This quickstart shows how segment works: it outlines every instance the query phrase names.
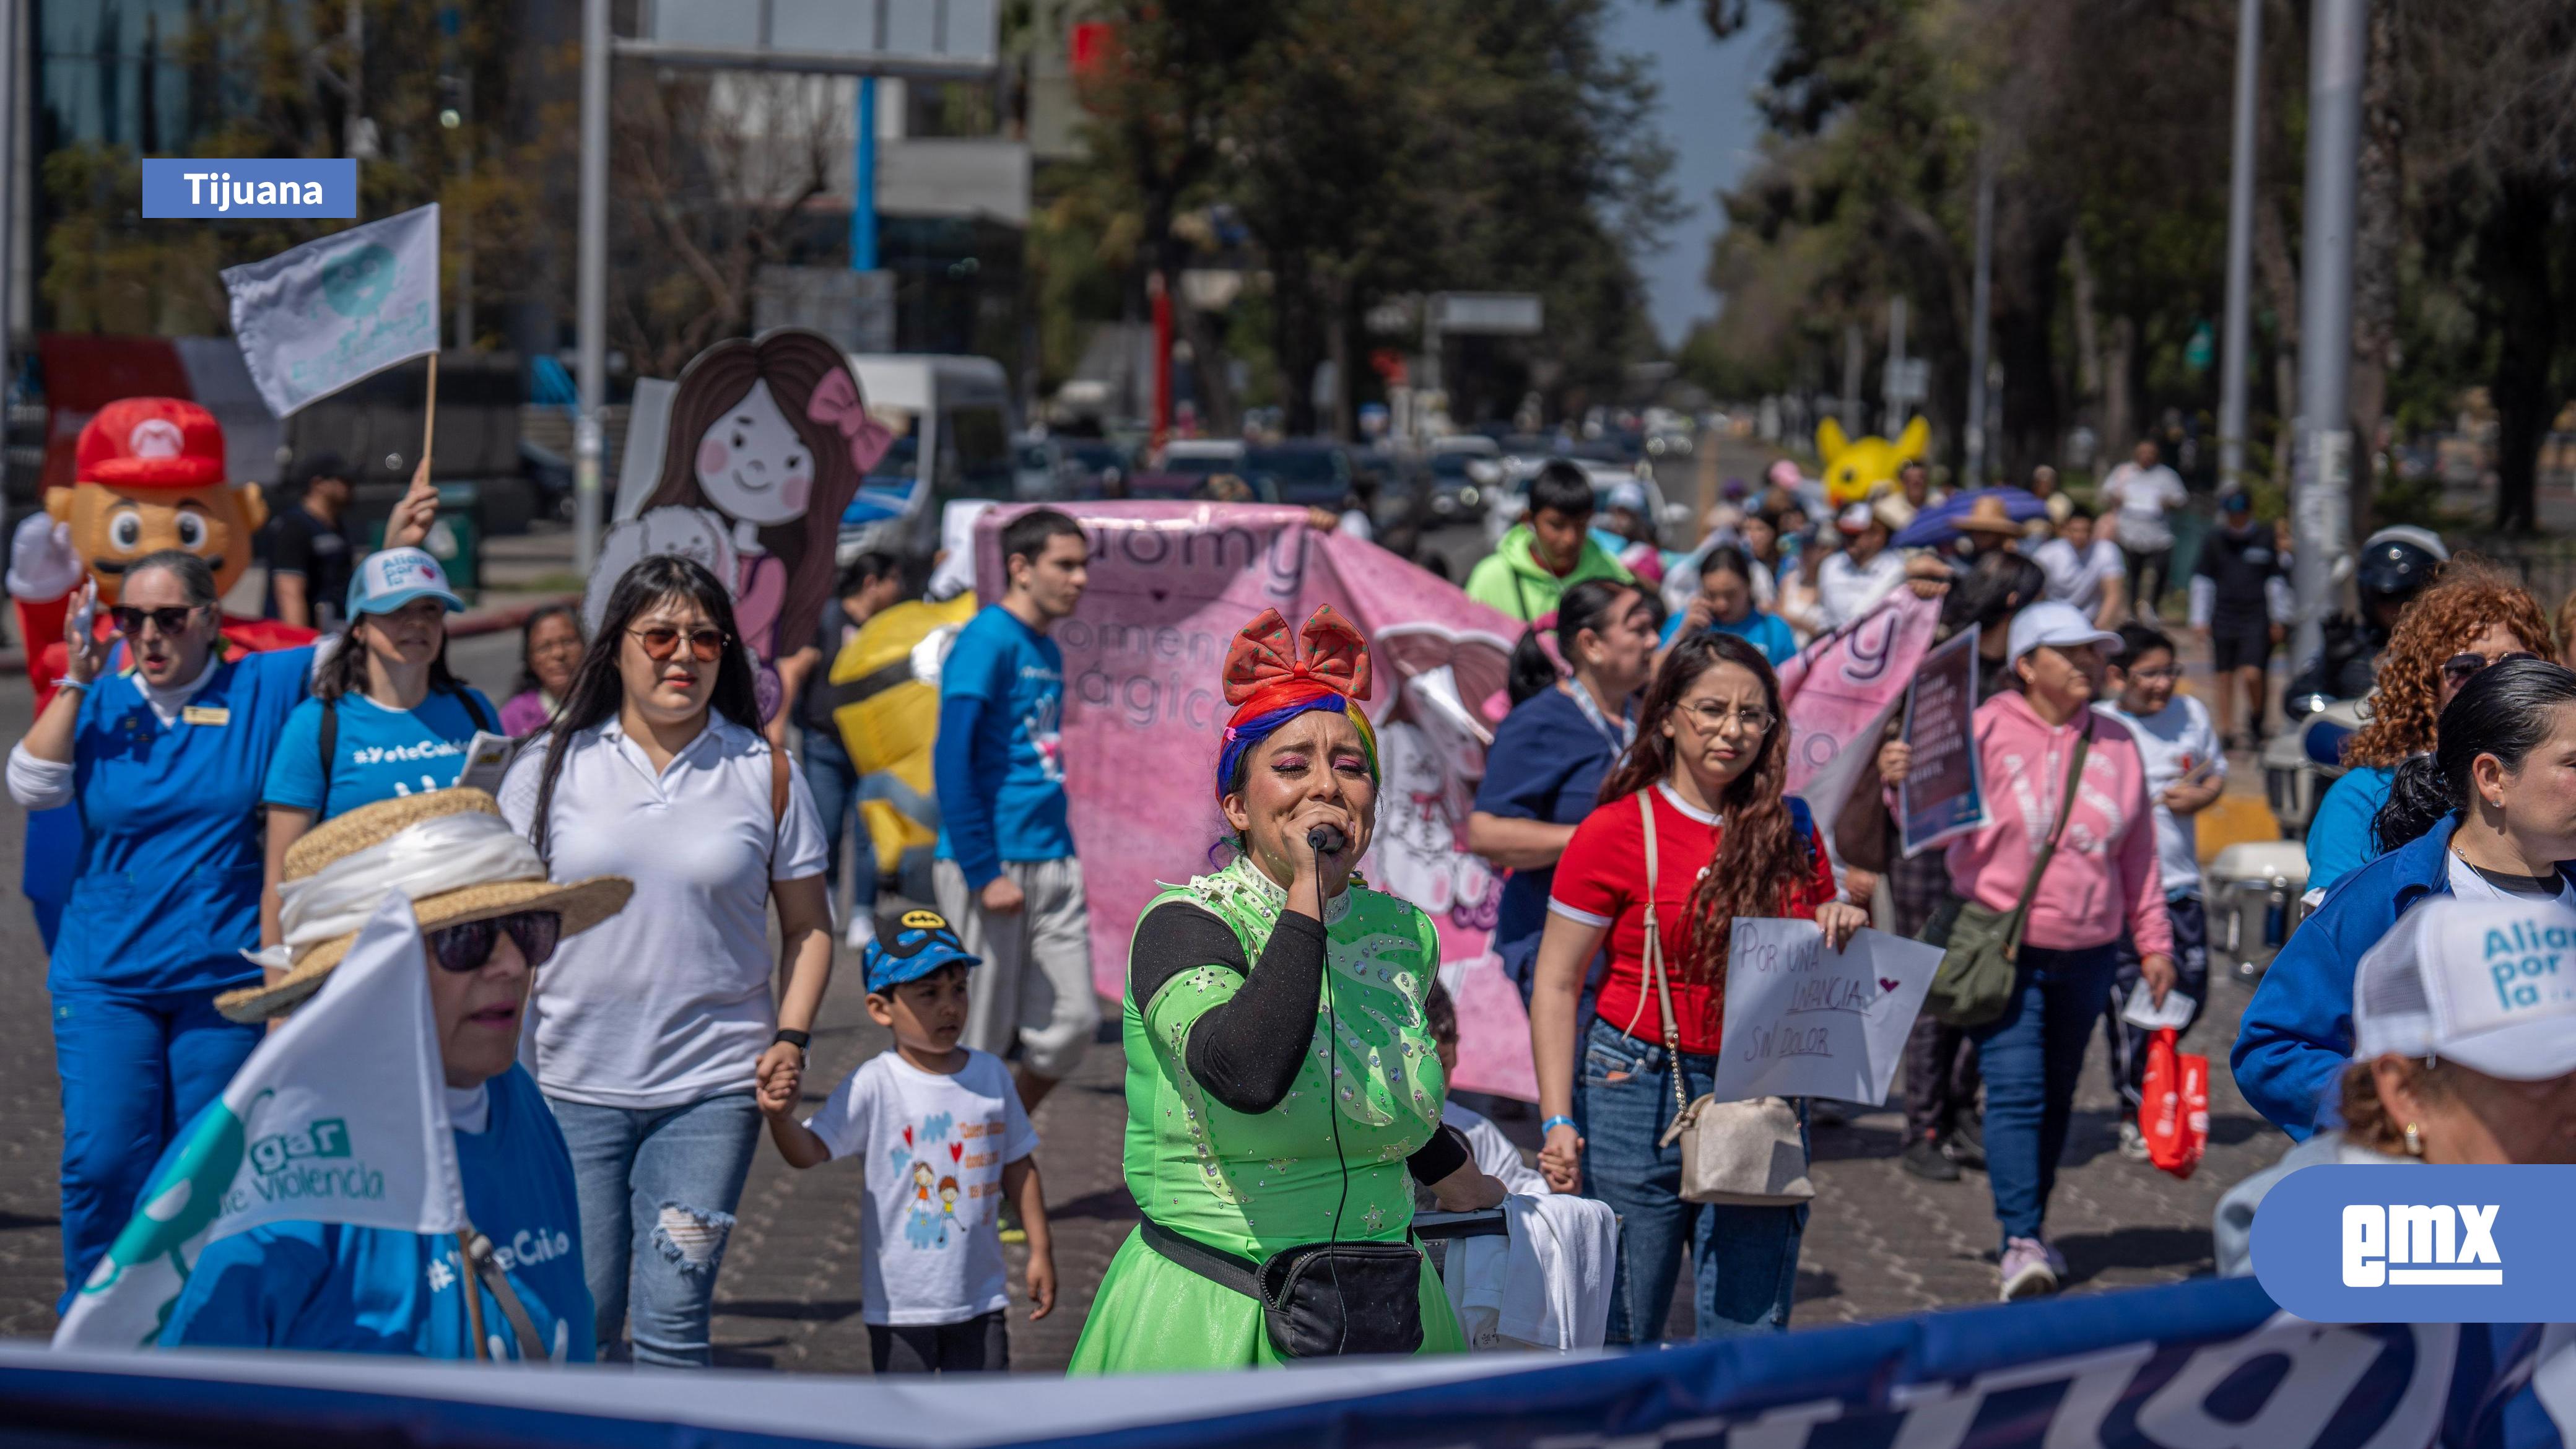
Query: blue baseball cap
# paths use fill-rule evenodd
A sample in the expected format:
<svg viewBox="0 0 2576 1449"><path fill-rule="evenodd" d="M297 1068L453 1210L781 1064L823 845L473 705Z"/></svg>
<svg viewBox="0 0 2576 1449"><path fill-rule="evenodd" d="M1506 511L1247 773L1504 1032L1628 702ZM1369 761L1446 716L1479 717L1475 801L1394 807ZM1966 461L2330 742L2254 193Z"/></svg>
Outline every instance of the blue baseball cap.
<svg viewBox="0 0 2576 1449"><path fill-rule="evenodd" d="M2222 507L2225 511L2233 513L2246 513L2252 511L2253 501L2249 493L2240 490L2230 492L2221 501Z"/></svg>
<svg viewBox="0 0 2576 1449"><path fill-rule="evenodd" d="M862 956L866 987L871 994L881 994L902 983L918 980L952 964L970 968L980 964L980 958L967 952L952 925L936 911L917 909L904 913L891 937L881 937L866 948Z"/></svg>
<svg viewBox="0 0 2576 1449"><path fill-rule="evenodd" d="M348 592L347 615L353 619L362 614L389 614L418 598L433 597L444 601L448 612L462 612L466 606L450 587L442 569L434 557L418 547L384 549L365 558L354 571Z"/></svg>

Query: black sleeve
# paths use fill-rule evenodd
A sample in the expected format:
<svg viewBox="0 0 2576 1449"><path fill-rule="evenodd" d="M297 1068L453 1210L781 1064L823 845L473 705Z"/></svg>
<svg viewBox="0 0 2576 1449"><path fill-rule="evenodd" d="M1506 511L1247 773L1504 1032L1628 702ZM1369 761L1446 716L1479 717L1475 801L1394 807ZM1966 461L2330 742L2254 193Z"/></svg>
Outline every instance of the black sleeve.
<svg viewBox="0 0 2576 1449"><path fill-rule="evenodd" d="M292 519L281 521L270 546L270 565L272 573L284 573L307 576L313 568L314 554L310 530L296 526Z"/></svg>
<svg viewBox="0 0 2576 1449"><path fill-rule="evenodd" d="M1204 908L1175 902L1154 909L1140 924L1131 952L1130 989L1141 1008L1150 1006L1158 989L1182 972L1216 964L1243 975L1244 984L1231 999L1209 1010L1191 1026L1185 1054L1186 1070L1210 1095L1234 1110L1255 1114L1277 1107L1291 1088L1314 1036L1314 1019L1320 1002L1327 936L1320 921L1295 913L1282 915L1257 964L1249 964L1233 931Z"/></svg>
<svg viewBox="0 0 2576 1449"><path fill-rule="evenodd" d="M1472 1152L1464 1136L1457 1128L1443 1124L1426 1144L1407 1159L1407 1171L1416 1182L1427 1185L1439 1182L1473 1160Z"/></svg>

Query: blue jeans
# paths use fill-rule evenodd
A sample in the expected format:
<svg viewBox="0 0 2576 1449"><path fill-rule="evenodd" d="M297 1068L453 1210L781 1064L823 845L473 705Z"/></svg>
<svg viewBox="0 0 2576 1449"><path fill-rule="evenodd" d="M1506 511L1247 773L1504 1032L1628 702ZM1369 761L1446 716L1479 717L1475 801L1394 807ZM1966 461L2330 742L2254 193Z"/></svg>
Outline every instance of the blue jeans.
<svg viewBox="0 0 2576 1449"><path fill-rule="evenodd" d="M2089 1038L2116 969L2117 943L2071 951L2022 947L2014 998L2000 1017L1970 1031L1980 1050L1986 1093L1984 1126L1988 1176L2003 1240L2039 1237L2069 1128L2072 1102Z"/></svg>
<svg viewBox="0 0 2576 1449"><path fill-rule="evenodd" d="M1806 1208L1696 1204L1680 1199L1681 1145L1656 1146L1676 1113L1666 1050L1595 1019L1585 1036L1573 1111L1584 1138L1584 1194L1610 1203L1620 1216L1618 1261L1606 1336L1611 1344L1659 1342L1686 1244L1694 1267L1697 1334L1701 1339L1787 1329ZM1681 1057L1687 1093L1692 1100L1711 1090L1716 1058L1685 1053Z"/></svg>
<svg viewBox="0 0 2576 1449"><path fill-rule="evenodd" d="M221 1092L263 1036L259 1028L228 1021L213 1008L214 991L140 993L103 989L77 989L53 993L53 1022L64 1122L61 1167L61 1241L67 1285L57 1312L67 1312L74 1294L129 1221L153 1168L176 1133Z"/></svg>
<svg viewBox="0 0 2576 1449"><path fill-rule="evenodd" d="M838 886L845 824L855 848L852 854L852 917L874 911L878 890L877 859L865 816L859 808L861 779L836 732L803 729L803 771L815 803L827 843L826 895Z"/></svg>
<svg viewBox="0 0 2576 1449"><path fill-rule="evenodd" d="M627 1109L548 1099L572 1159L581 1217L585 1274L594 1304L602 1354L622 1337L631 1309L633 1358L637 1364L699 1368L711 1364L710 1323L714 1285L762 1123L753 1094L746 1090L665 1109Z"/></svg>

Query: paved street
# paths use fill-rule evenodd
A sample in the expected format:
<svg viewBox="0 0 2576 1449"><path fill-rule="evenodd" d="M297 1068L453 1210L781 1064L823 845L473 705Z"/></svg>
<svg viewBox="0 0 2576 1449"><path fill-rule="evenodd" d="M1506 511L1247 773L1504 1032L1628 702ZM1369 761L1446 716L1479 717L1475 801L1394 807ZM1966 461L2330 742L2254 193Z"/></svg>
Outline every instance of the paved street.
<svg viewBox="0 0 2576 1449"><path fill-rule="evenodd" d="M1815 1177L1820 1189L1802 1249L1796 1323L1805 1327L1985 1301L1993 1294L1994 1221L1983 1177L1936 1186L1899 1170L1900 1115L1882 1110L1815 1134ZM2228 981L2189 1045L2215 1057L2210 1157L2188 1183L2117 1156L2115 1112L2096 1039L2050 1224L2080 1293L2164 1281L2209 1271L2209 1212L2224 1187L2273 1158L2287 1144L2243 1106L2223 1063L2247 991ZM716 1333L721 1358L731 1364L833 1372L866 1372L866 1337L859 1319L860 1202L855 1163L795 1173L764 1148L755 1167L725 1264ZM0 801L0 993L0 1335L45 1336L60 1275L56 1230L59 1117L41 954L30 917L15 895L23 830L19 811ZM1068 1358L1105 1263L1136 1217L1117 1175L1122 1108L1118 1047L1105 1040L1038 1113L1042 1168L1056 1224L1061 1298L1054 1316L1032 1325L1018 1309L1012 1327L1016 1363L1026 1370L1058 1369ZM855 1064L884 1046L883 1034L866 1021L853 962L847 959L817 1031L809 1091L816 1101ZM497 694L515 666L515 634L458 642L455 661L468 678ZM0 682L0 740L24 733L29 695L21 674ZM1504 1119L1504 1128L1534 1146L1535 1118Z"/></svg>

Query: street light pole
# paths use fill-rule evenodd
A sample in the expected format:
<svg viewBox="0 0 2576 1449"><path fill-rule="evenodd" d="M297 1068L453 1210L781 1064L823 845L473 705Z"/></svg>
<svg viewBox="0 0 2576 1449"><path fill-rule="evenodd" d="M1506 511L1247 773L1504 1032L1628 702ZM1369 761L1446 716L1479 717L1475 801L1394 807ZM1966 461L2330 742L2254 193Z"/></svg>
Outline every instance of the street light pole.
<svg viewBox="0 0 2576 1449"><path fill-rule="evenodd" d="M604 444L603 421L607 386L605 348L605 252L609 82L611 53L609 0L583 0L577 262L578 406L575 434L576 569L586 581L598 557Z"/></svg>
<svg viewBox="0 0 2576 1449"><path fill-rule="evenodd" d="M2365 64L2366 0L2313 0L2309 123L2301 281L2298 452L2292 507L2295 547L2296 635L2291 657L2302 668L2323 654L2323 620L2331 609L2335 565L2350 554L2349 499L2352 449L2348 404L2351 351L2351 288L2362 82Z"/></svg>
<svg viewBox="0 0 2576 1449"><path fill-rule="evenodd" d="M2219 476L2222 490L2240 487L2244 463L2248 378L2251 237L2255 176L2255 130L2263 0L2240 0L2239 35L2236 63L2231 172L2221 353L2222 391L2219 418Z"/></svg>
<svg viewBox="0 0 2576 1449"><path fill-rule="evenodd" d="M1994 171L1991 141L1980 146L1975 203L1975 246L1970 325L1970 366L1967 425L1965 431L1965 487L1983 487L1986 465L1987 386L1994 193Z"/></svg>

